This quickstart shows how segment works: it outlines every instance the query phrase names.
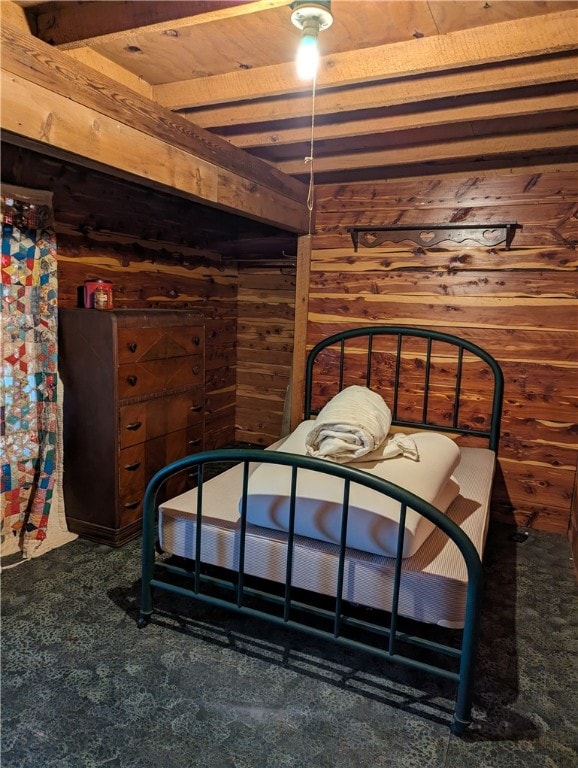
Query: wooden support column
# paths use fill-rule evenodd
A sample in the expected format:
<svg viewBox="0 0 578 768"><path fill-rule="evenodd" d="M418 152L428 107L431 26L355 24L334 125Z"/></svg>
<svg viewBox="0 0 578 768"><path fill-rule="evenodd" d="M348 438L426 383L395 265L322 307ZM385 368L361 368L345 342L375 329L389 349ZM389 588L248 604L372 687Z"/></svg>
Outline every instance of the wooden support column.
<svg viewBox="0 0 578 768"><path fill-rule="evenodd" d="M298 239L295 299L295 316L290 411L291 430L295 428L303 418L304 394L308 313L311 258L311 235L306 235Z"/></svg>

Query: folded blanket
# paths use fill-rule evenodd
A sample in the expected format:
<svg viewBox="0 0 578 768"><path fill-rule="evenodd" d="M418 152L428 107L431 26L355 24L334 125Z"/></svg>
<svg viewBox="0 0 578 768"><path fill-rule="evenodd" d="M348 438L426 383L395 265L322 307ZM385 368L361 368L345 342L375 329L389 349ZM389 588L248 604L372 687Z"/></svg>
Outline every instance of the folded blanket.
<svg viewBox="0 0 578 768"><path fill-rule="evenodd" d="M357 460L380 447L387 436L391 425L391 412L382 397L366 387L354 385L343 390L331 399L320 412L315 421L315 425L306 438L306 454L319 458L324 458L340 463L345 463Z"/></svg>
<svg viewBox="0 0 578 768"><path fill-rule="evenodd" d="M350 463L364 463L383 460L401 456L408 458L414 461L419 461L419 451L415 440L409 435L401 433L397 433L390 436L375 450L361 457L355 459Z"/></svg>

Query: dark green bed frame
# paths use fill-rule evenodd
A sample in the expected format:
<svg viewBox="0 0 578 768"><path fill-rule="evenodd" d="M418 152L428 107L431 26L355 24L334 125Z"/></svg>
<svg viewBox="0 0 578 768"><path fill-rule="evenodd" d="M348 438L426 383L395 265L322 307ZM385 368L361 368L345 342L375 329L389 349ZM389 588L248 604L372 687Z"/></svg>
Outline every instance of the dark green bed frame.
<svg viewBox="0 0 578 768"><path fill-rule="evenodd" d="M156 588L286 627L290 627L355 650L368 652L378 657L453 681L457 688L452 730L459 736L471 721L474 669L478 641L482 584L482 562L470 539L455 523L429 503L400 487L351 467L305 456L257 449L222 449L200 453L178 460L160 470L150 481L144 498L142 553L142 594L138 625L144 627L153 615L152 589ZM429 429L480 438L497 454L503 393L503 375L496 360L484 350L469 341L441 332L397 326L372 326L334 334L315 346L308 355L305 386L305 417L309 418L320 410L312 408L314 371L322 353L328 349L338 366L338 391L347 386L347 341L364 339L367 351L364 380L352 382L373 387L376 360L388 355L395 358L390 394L384 396L392 411L392 425L420 429ZM464 626L459 644L433 641L412 629L410 633L399 626L398 603L401 579L405 516L408 508L415 510L433 523L455 542L464 558L468 575L467 600ZM345 546L351 482L377 491L400 502L400 522L394 571L392 605L375 620L356 614L342 597L346 550ZM298 473L301 469L320 472L344 480L343 508L337 582L330 606L320 605L315 596L292 589L292 554L295 516L298 512L298 500L295 493ZM285 582L281 589L278 584L256 583L245 573L245 545L249 465L253 462L292 466L292 478ZM237 572L211 572L203 567L201 543L203 512L203 486L208 467L216 462L242 463L244 468L242 501L240 507L239 567ZM196 550L201 556L184 564L173 559L157 560L157 492L171 475L194 468L197 473ZM471 426L460 421L464 355L469 354L484 365L481 375L489 381L489 395L483 426ZM456 362L453 408L450 424L435 424L428 418L430 382L436 363L449 349ZM426 360L419 367L423 372L424 388L419 420L404 420L398 416L399 396L403 389L402 356ZM383 336L395 337L395 352L374 352L376 339ZM406 339L423 339L423 351L404 353ZM420 657L424 651L444 660L444 664L424 662Z"/></svg>

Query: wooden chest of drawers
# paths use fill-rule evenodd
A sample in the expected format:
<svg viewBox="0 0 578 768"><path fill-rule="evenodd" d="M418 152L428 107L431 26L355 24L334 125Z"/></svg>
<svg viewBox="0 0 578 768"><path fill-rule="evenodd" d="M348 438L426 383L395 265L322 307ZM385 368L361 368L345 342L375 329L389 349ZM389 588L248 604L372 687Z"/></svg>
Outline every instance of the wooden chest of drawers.
<svg viewBox="0 0 578 768"><path fill-rule="evenodd" d="M170 461L203 449L204 423L204 331L202 314L183 310L115 310L59 309L59 367L64 386L64 497L67 520L70 530L93 540L118 547L140 533L144 491L151 476ZM187 477L173 478L164 490L164 498L183 492L187 487Z"/></svg>

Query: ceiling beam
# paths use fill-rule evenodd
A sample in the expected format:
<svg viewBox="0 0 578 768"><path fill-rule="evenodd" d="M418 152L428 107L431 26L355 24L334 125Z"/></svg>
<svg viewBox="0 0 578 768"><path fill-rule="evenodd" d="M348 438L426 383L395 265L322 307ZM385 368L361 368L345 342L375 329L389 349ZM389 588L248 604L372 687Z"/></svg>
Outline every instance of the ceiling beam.
<svg viewBox="0 0 578 768"><path fill-rule="evenodd" d="M294 232L306 232L308 227L308 214L305 205L208 162L170 143L74 102L45 88L2 70L0 84L2 91L2 140L67 161L78 163L92 169L135 182L154 189Z"/></svg>
<svg viewBox="0 0 578 768"><path fill-rule="evenodd" d="M524 61L510 62L507 67L495 65L478 70L468 70L358 87L336 92L328 91L317 93L315 99L315 115L337 115L358 110L375 109L399 105L487 92L576 80L578 69L578 55L567 56L528 62ZM310 116L312 107L311 95L282 98L264 102L243 102L237 105L196 110L182 114L197 125L209 128L277 121Z"/></svg>
<svg viewBox="0 0 578 768"><path fill-rule="evenodd" d="M365 152L352 152L345 154L320 156L314 159L314 172L320 173L338 170L357 170L361 168L395 166L411 163L415 164L441 160L448 161L456 159L515 154L576 147L576 129L543 131L534 133L505 135L440 142L423 145L402 146L384 150ZM303 159L278 162L276 167L290 174L309 174L309 167L304 168Z"/></svg>
<svg viewBox="0 0 578 768"><path fill-rule="evenodd" d="M562 52L577 49L576 29L578 10L572 10L463 30L446 34L340 53L321 58L317 81L318 90L380 80L386 80ZM158 85L153 87L153 99L172 110L302 92L305 86L296 76L293 62Z"/></svg>
<svg viewBox="0 0 578 768"><path fill-rule="evenodd" d="M578 105L575 93L559 93L536 96L529 96L493 101L490 107L487 103L468 104L408 113L400 115L384 115L379 117L345 121L326 125L317 124L314 130L315 140L331 140L411 129L431 127L441 125L490 120L507 117L517 117L545 112L556 112L576 109ZM306 142L311 139L311 127L303 127L245 133L236 135L227 135L226 139L235 146L242 148L276 146Z"/></svg>
<svg viewBox="0 0 578 768"><path fill-rule="evenodd" d="M37 17L37 34L39 38L64 50L91 45L99 45L115 40L133 37L138 34L163 33L170 30L175 30L258 12L288 5L292 0L199 0L166 0L159 2L133 0L126 2L58 3L58 10L41 11Z"/></svg>
<svg viewBox="0 0 578 768"><path fill-rule="evenodd" d="M295 232L304 232L308 230L307 187L219 138L192 126L189 122L81 64L33 37L22 33L10 25L1 24L2 104L1 118L4 137L16 144L20 139L31 147L49 154L53 151L90 167L96 167L202 203Z"/></svg>
<svg viewBox="0 0 578 768"><path fill-rule="evenodd" d="M149 99L152 99L152 86L146 81L102 55L96 51L88 47L69 49L66 54L70 57L106 76Z"/></svg>
<svg viewBox="0 0 578 768"><path fill-rule="evenodd" d="M565 162L562 168L556 160L545 160L526 167L509 166L506 174L503 168L485 170L479 174L466 172L462 169L444 172L443 178L418 172L399 178L386 178L372 183L374 194L369 205L365 193L367 182L335 183L317 184L315 189L316 211L349 211L354 212L371 208L391 208L396 206L405 209L436 207L452 207L456 204L469 207L487 207L488 197L500 199L505 205L523 204L527 199L526 185L531 181L532 188L542 201L549 203L564 200L578 202L578 190L576 186L578 162Z"/></svg>
<svg viewBox="0 0 578 768"><path fill-rule="evenodd" d="M2 0L0 7L1 9L1 18L2 24L6 23L11 25L15 28L25 33L31 33L29 22L24 8L11 0Z"/></svg>
<svg viewBox="0 0 578 768"><path fill-rule="evenodd" d="M32 36L23 34L4 22L0 28L2 69L84 106L94 111L129 125L193 154L201 159L243 176L248 180L299 201L306 200L307 193L302 184L280 173L267 164L230 144L219 137L193 125L179 116L88 67Z"/></svg>

